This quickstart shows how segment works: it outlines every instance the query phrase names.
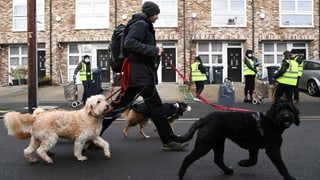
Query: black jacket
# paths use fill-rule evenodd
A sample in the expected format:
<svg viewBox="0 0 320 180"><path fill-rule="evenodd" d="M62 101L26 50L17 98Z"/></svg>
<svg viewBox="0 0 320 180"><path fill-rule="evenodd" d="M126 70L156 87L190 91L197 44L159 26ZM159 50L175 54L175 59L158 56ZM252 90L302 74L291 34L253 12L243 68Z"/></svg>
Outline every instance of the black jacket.
<svg viewBox="0 0 320 180"><path fill-rule="evenodd" d="M280 68L273 76L274 79L276 79L284 74L287 70L289 66L289 64L285 59L281 61L283 62L282 63Z"/></svg>
<svg viewBox="0 0 320 180"><path fill-rule="evenodd" d="M159 63L159 59L158 55L159 49L156 45L155 33L153 25L147 18L147 16L143 13L132 15L132 19L128 22L129 28L128 33L125 38L124 47L127 50L130 63L130 76L129 87L133 87L151 85L155 85L157 82L157 70Z"/></svg>

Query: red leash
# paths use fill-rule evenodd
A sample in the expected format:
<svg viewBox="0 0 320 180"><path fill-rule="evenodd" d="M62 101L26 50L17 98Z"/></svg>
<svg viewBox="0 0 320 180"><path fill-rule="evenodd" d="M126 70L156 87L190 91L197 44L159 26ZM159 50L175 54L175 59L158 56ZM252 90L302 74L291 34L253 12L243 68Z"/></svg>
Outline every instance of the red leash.
<svg viewBox="0 0 320 180"><path fill-rule="evenodd" d="M206 104L207 104L219 110L226 110L233 111L244 112L248 112L251 110L239 108L235 108L224 106L219 105L212 103L205 98L203 97L195 91L195 89L189 82L186 78L186 77L182 75L179 71L167 58L165 61L177 72L182 79L183 79L184 83L188 83L189 84L189 88L194 92L195 92L197 96L200 100Z"/></svg>

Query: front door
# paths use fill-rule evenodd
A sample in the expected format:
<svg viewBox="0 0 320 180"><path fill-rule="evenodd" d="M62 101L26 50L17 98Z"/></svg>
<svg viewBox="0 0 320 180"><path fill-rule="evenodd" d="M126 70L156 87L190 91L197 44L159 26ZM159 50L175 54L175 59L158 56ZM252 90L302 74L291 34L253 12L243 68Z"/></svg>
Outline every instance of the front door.
<svg viewBox="0 0 320 180"><path fill-rule="evenodd" d="M174 69L171 65L176 66L176 49L174 48L164 48L164 52L162 56L162 82L176 82L176 73Z"/></svg>
<svg viewBox="0 0 320 180"><path fill-rule="evenodd" d="M45 51L37 51L38 59L38 78L40 79L44 77L45 75L46 77L46 64Z"/></svg>
<svg viewBox="0 0 320 180"><path fill-rule="evenodd" d="M227 70L228 78L230 78L235 82L241 82L241 74L242 70L241 66L242 58L241 52L241 48L228 48L227 52L228 60L227 58L228 64L228 68Z"/></svg>
<svg viewBox="0 0 320 180"><path fill-rule="evenodd" d="M98 68L102 68L104 70L101 75L102 81L103 82L110 82L110 51L106 49L98 49L97 52L97 66Z"/></svg>

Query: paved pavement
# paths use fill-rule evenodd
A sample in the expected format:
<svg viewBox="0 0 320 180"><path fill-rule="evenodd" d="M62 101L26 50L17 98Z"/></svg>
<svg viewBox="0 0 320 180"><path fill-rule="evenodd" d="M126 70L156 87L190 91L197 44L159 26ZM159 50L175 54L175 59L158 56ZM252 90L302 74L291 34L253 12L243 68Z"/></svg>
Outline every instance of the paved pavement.
<svg viewBox="0 0 320 180"><path fill-rule="evenodd" d="M184 85L180 85L176 83L162 83L157 86L160 95L164 102L185 101L193 101L193 95L192 91L188 89L188 87ZM28 85L21 85L19 86L0 86L0 111L3 111L6 104L13 104L18 103L28 105ZM38 88L38 105L40 106L46 103L55 103L66 104L67 107L69 102L65 99L63 87L62 85L54 85L52 86L46 86ZM217 98L220 84L206 84L202 96L210 101L210 102L217 103ZM243 92L244 84L240 82L234 82L235 91L236 103L242 103L243 99ZM305 92L300 92L300 102L320 102L320 97L314 97L310 96ZM104 94L109 98L112 87L108 84L103 84ZM79 97L78 98L80 101L82 94L82 84L78 85L77 84ZM272 85L269 88L269 98L263 99L267 102L271 102L271 91ZM115 87L114 92L117 88L119 87Z"/></svg>
<svg viewBox="0 0 320 180"><path fill-rule="evenodd" d="M187 86L174 83L160 83L157 87L161 97L164 101L177 101L188 100L192 98L192 91L188 90ZM22 85L18 86L0 86L0 102L28 102L27 94L28 95L28 85ZM41 102L48 102L46 101L55 102L66 102L62 85L54 85L52 86L38 87L38 101ZM220 84L206 84L203 92L201 95L205 98L216 103ZM242 102L243 96L244 83L238 82L234 82L236 102ZM305 92L300 92L300 97L301 101L316 102L320 102L320 97L314 97L310 96ZM104 94L109 97L111 86L108 84L103 84ZM78 85L78 89L79 99L81 99L82 91L82 85ZM269 97L271 97L271 90L272 86L270 84L269 93ZM265 101L271 101L271 98L266 98Z"/></svg>

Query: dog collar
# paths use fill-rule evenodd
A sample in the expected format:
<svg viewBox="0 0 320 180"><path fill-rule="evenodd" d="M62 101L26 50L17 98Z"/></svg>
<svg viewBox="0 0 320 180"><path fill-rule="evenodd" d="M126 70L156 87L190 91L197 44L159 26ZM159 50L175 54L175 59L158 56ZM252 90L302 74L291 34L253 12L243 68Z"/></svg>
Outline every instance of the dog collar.
<svg viewBox="0 0 320 180"><path fill-rule="evenodd" d="M258 112L252 112L252 114L256 121L257 125L258 128L261 136L264 136L264 131L263 131L261 122L260 113Z"/></svg>

